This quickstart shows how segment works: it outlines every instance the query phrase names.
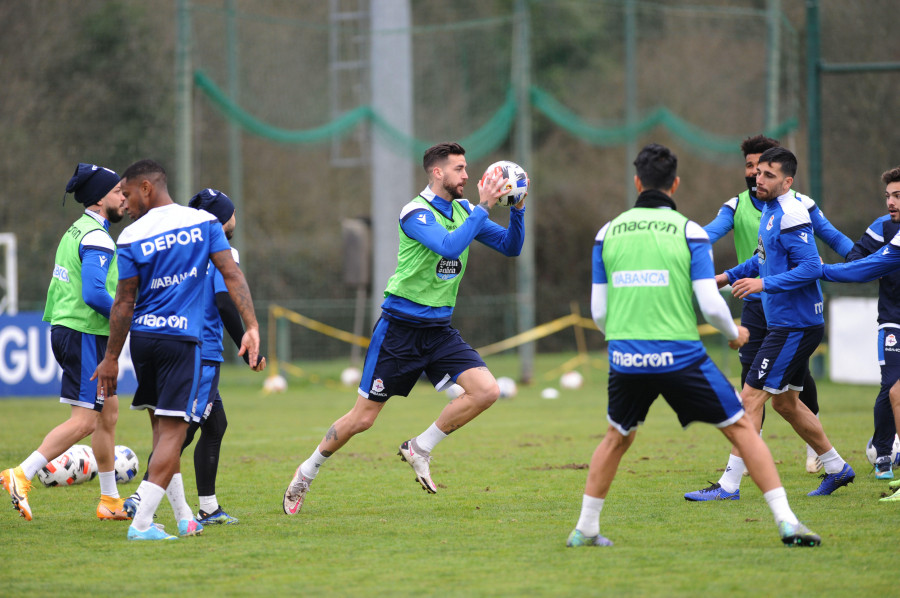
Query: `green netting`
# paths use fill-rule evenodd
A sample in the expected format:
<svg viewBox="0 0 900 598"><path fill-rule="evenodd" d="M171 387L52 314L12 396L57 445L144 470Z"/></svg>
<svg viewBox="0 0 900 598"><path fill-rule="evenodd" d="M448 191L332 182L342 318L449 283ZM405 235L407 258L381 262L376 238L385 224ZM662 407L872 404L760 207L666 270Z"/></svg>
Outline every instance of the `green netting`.
<svg viewBox="0 0 900 598"><path fill-rule="evenodd" d="M663 127L686 143L702 151L725 153L732 153L746 135L724 136L711 133L683 119L664 106L655 109L634 123L608 126L593 125L567 108L550 94L533 85L530 90L530 101L535 108L555 124L580 139L596 146L618 146L634 140L656 127ZM370 106L358 106L322 126L301 130L289 130L265 123L234 103L206 74L199 70L195 72L195 84L227 118L239 124L249 133L280 143L305 144L322 143L349 133L364 121L369 121L389 140L396 150L404 152L412 158L418 158L434 141L422 140L406 135L392 126ZM488 155L506 141L510 134L518 106L513 91L509 90L504 103L483 126L462 138L461 142L475 159ZM797 118L790 118L771 129L765 130L763 134L776 138L786 135L798 127Z"/></svg>

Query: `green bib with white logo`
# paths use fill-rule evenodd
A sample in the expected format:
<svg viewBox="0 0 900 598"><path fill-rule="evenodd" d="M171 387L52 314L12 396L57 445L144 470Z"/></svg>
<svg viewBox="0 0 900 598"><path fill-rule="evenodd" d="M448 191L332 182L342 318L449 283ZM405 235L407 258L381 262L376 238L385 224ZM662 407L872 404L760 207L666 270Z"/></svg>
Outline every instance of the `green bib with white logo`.
<svg viewBox="0 0 900 598"><path fill-rule="evenodd" d="M70 227L61 240L56 253L54 271L49 288L43 320L55 325L61 325L80 332L109 337L110 329L109 320L86 304L82 296L82 264L79 254L80 243L86 234L95 230L102 230L105 234L109 234L97 220L85 214ZM118 278L117 258L113 253L106 280L106 290L114 297Z"/></svg>
<svg viewBox="0 0 900 598"><path fill-rule="evenodd" d="M603 240L602 257L607 276L608 306L605 335L608 340L699 340L696 316L693 306L693 290L690 275L691 255L685 235L688 219L674 210L650 208L633 208L620 215L609 224Z"/></svg>
<svg viewBox="0 0 900 598"><path fill-rule="evenodd" d="M459 284L466 267L469 250L468 246L457 259L446 259L405 234L400 226L399 231L399 248L397 269L388 281L385 296L389 294L402 297L419 304L434 307L455 306ZM453 219L447 219L426 200L420 196L412 200L431 211L437 222L449 231L456 230L470 215L457 201L452 201Z"/></svg>

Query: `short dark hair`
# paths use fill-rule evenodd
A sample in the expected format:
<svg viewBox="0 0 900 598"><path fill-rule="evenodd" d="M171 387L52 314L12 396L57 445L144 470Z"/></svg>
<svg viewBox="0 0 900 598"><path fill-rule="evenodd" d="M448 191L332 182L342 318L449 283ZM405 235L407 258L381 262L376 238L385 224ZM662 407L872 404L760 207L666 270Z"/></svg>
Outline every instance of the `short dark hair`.
<svg viewBox="0 0 900 598"><path fill-rule="evenodd" d="M779 164L783 173L787 176L794 177L797 169L797 160L794 154L785 148L779 146L771 148L763 152L759 159L759 163L772 163Z"/></svg>
<svg viewBox="0 0 900 598"><path fill-rule="evenodd" d="M898 166L884 172L881 177L884 184L887 185L893 182L900 182L900 166Z"/></svg>
<svg viewBox="0 0 900 598"><path fill-rule="evenodd" d="M138 177L144 176L148 178L158 178L158 180L164 187L167 183L167 177L165 169L157 162L151 159L142 159L130 165L122 174L122 179L132 179Z"/></svg>
<svg viewBox="0 0 900 598"><path fill-rule="evenodd" d="M749 137L741 143L741 150L744 156L745 157L751 154L760 154L773 147L780 147L780 141L762 135L757 135L755 136Z"/></svg>
<svg viewBox="0 0 900 598"><path fill-rule="evenodd" d="M645 189L668 190L673 184L677 174L677 156L667 147L654 143L646 146L640 151L634 162L638 178Z"/></svg>
<svg viewBox="0 0 900 598"><path fill-rule="evenodd" d="M431 170L434 165L447 159L451 155L465 155L465 149L457 143L453 142L442 142L431 147L426 150L423 157L423 167L426 173L430 176Z"/></svg>

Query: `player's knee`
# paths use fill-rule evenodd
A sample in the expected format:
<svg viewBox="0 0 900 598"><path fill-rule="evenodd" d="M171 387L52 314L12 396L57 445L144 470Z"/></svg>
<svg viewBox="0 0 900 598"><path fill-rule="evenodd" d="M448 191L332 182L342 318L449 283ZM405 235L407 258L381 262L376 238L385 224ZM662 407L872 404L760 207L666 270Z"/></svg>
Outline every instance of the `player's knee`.
<svg viewBox="0 0 900 598"><path fill-rule="evenodd" d="M485 410L495 403L500 398L500 392L499 385L494 381L493 383L477 390L477 391L471 394L472 400L482 411Z"/></svg>

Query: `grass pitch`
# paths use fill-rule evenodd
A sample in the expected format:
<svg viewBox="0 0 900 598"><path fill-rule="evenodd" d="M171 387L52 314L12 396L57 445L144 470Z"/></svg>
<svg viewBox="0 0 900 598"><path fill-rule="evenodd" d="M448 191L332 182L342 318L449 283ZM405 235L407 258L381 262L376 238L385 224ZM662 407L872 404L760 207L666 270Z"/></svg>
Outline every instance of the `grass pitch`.
<svg viewBox="0 0 900 598"><path fill-rule="evenodd" d="M539 356L537 382L500 402L436 448L431 468L439 493L431 496L420 489L409 466L396 455L398 444L428 427L447 399L422 382L408 398L391 398L373 429L355 438L323 467L298 517L283 515L281 497L297 465L310 454L331 423L352 405L356 393L338 383L341 363L301 364L308 376L290 380L287 393L266 395L261 390L263 376L233 365L223 368L221 390L229 420L217 483L219 502L241 522L235 526L207 526L202 536L165 543L126 542L126 522L99 522L95 516L99 482L64 488L44 488L37 480L29 497L35 520L26 523L0 495L1 595L131 594L298 595L553 596L577 595L678 596L709 592L722 595L871 596L891 589L890 559L894 548L893 527L900 505L877 502L888 486L875 480L863 451L872 430L872 406L877 389L819 382L820 415L830 439L858 473L855 483L829 497L807 497L819 478L804 471L805 445L770 408L764 431L793 508L803 522L823 537L821 548L784 548L759 490L746 477L739 502L687 503L682 494L716 481L727 460L729 444L715 428L697 424L683 432L670 408L659 399L622 464L601 516L601 531L616 543L612 548L566 549L565 539L578 517L588 461L606 428L605 372L592 370L583 389L562 391L559 400L540 399L541 389L559 384L541 375L564 362L566 356ZM69 410L53 399L0 400L0 468L15 466L38 446L46 432L66 417ZM151 447L146 414L129 411L130 397L122 397L117 442L134 448L143 463ZM197 509L190 448L182 463L189 502ZM489 359L494 374L515 376L516 364L511 357ZM177 528L167 502L162 501L158 521L171 530ZM123 496L134 490L135 483L119 486Z"/></svg>

